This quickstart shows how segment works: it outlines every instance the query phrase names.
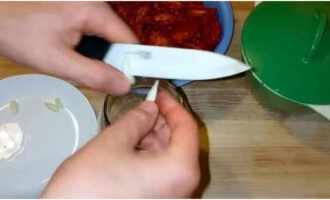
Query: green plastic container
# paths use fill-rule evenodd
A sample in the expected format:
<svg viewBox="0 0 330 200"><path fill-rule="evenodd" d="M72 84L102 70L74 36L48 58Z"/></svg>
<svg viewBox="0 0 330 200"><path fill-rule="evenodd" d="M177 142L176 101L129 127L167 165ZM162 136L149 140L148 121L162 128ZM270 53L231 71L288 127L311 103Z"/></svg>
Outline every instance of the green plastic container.
<svg viewBox="0 0 330 200"><path fill-rule="evenodd" d="M241 39L241 48L243 57L246 63L252 67L249 79L252 87L263 104L275 109L285 111L297 111L311 104L316 105L330 105L330 2L263 2L254 9L247 18L243 27Z"/></svg>

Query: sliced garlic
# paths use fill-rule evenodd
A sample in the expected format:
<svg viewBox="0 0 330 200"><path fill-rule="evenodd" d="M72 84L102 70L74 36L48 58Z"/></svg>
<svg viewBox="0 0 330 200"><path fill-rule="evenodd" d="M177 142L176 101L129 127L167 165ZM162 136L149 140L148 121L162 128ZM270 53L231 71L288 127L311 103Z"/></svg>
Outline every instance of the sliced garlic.
<svg viewBox="0 0 330 200"><path fill-rule="evenodd" d="M18 104L15 100L11 100L9 103L10 110L13 115L16 115L18 112Z"/></svg>
<svg viewBox="0 0 330 200"><path fill-rule="evenodd" d="M55 98L55 99L54 103L46 102L44 104L47 108L51 110L56 112L59 111L59 110L64 108L62 103L59 97Z"/></svg>
<svg viewBox="0 0 330 200"><path fill-rule="evenodd" d="M45 102L44 105L49 109L56 112L59 111L59 106L57 104Z"/></svg>
<svg viewBox="0 0 330 200"><path fill-rule="evenodd" d="M60 99L60 98L57 97L55 100L55 104L60 108L63 108L63 105Z"/></svg>
<svg viewBox="0 0 330 200"><path fill-rule="evenodd" d="M145 100L146 101L155 101L155 100L157 96L159 81L160 80L156 80L153 86L152 87L149 91Z"/></svg>
<svg viewBox="0 0 330 200"><path fill-rule="evenodd" d="M19 151L22 146L23 137L23 133L18 123L14 123L10 122L12 123L5 123L0 125L0 159L6 159L10 157L14 154Z"/></svg>
<svg viewBox="0 0 330 200"><path fill-rule="evenodd" d="M128 80L131 85L133 85L135 82L135 78L130 72L130 63L127 57L125 59L124 57L123 64L123 72L125 76Z"/></svg>

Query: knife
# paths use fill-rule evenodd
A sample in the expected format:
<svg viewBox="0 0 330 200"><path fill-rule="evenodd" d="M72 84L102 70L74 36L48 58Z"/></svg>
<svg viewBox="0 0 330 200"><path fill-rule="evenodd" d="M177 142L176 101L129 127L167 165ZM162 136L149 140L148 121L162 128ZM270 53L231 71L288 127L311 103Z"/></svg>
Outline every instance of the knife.
<svg viewBox="0 0 330 200"><path fill-rule="evenodd" d="M169 79L200 80L214 79L226 77L241 73L250 69L250 67L243 63L233 58L216 53L202 50L189 49L143 45L127 44L113 43L109 48L104 58L103 62L110 64L122 72L128 72L134 76L138 76L154 78Z"/></svg>

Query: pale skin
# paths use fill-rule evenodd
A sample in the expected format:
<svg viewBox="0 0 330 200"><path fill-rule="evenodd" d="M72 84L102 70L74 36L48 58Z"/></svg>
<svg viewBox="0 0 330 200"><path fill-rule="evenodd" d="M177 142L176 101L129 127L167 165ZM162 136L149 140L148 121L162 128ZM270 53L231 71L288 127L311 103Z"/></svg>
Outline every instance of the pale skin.
<svg viewBox="0 0 330 200"><path fill-rule="evenodd" d="M193 117L177 102L165 92L161 92L157 97L156 102L145 102L125 114L109 127L105 129L73 155L63 162L61 166L55 172L41 196L43 198L172 198L189 197L197 186L199 182L200 174L198 160L198 127ZM138 43L138 40L129 28L111 9L105 2L69 2L51 3L47 2L23 3L0 3L0 53L6 57L24 66L33 68L41 72L72 80L96 90L118 95L128 93L130 86L124 75L113 68L101 62L84 57L78 54L73 50L84 34L100 36L111 42Z"/></svg>

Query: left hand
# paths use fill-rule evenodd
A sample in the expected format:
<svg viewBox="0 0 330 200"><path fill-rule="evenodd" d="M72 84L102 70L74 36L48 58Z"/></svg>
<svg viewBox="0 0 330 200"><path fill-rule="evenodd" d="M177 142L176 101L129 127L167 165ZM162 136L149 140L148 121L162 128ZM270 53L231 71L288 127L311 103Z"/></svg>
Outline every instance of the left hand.
<svg viewBox="0 0 330 200"><path fill-rule="evenodd" d="M128 93L130 87L129 83L124 75L114 68L100 61L88 58L81 55L74 51L75 46L79 43L82 35L92 35L99 36L111 42L134 43L138 43L136 36L123 20L116 14L106 2L0 2L0 54L24 66L30 67L41 72L72 80L94 89L117 95Z"/></svg>

